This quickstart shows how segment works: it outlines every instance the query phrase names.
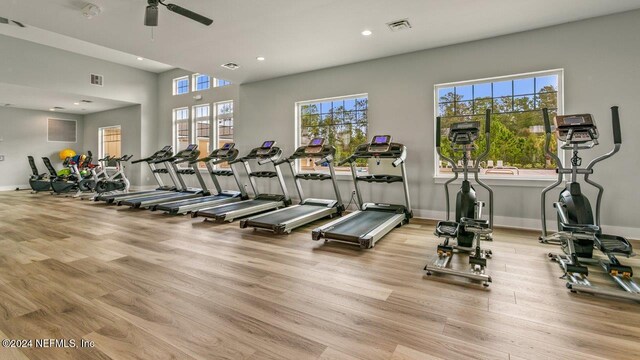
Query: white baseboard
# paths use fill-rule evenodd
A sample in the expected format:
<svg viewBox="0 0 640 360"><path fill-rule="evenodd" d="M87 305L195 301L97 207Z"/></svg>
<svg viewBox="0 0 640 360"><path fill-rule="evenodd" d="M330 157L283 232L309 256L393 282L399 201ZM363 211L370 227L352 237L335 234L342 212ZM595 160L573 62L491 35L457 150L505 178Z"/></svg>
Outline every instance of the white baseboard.
<svg viewBox="0 0 640 360"><path fill-rule="evenodd" d="M17 187L18 188L21 190L31 190L31 188L29 184L22 184L20 185L1 186L0 187L0 191L15 191Z"/></svg>

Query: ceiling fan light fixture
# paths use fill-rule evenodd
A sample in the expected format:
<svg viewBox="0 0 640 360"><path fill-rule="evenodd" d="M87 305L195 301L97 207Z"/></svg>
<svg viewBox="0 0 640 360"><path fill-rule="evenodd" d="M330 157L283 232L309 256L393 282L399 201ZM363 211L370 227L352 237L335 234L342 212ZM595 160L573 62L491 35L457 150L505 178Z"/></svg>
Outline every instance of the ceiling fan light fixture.
<svg viewBox="0 0 640 360"><path fill-rule="evenodd" d="M158 26L158 0L148 0L148 6L146 6L145 12L144 25L147 26Z"/></svg>

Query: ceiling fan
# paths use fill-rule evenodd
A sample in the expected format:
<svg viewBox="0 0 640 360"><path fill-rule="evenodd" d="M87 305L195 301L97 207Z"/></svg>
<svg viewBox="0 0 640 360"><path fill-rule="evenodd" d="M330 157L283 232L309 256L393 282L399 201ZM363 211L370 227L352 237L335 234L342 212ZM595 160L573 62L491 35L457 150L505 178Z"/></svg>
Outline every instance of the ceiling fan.
<svg viewBox="0 0 640 360"><path fill-rule="evenodd" d="M20 27L24 28L26 26L20 22L2 17L0 17L0 24L6 24L10 25L14 24Z"/></svg>
<svg viewBox="0 0 640 360"><path fill-rule="evenodd" d="M178 5L172 4L166 4L161 0L147 0L148 4L146 8L145 13L144 25L149 26L158 26L158 6L161 5L165 6L168 10L176 13L198 22L208 26L212 24L213 20L209 18L191 11Z"/></svg>

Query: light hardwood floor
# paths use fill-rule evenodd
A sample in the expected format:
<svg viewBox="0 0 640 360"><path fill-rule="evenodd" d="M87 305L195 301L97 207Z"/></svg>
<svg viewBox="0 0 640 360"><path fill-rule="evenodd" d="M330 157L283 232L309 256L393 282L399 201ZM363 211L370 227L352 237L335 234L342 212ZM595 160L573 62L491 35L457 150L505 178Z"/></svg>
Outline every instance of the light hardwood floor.
<svg viewBox="0 0 640 360"><path fill-rule="evenodd" d="M640 304L567 292L558 266L547 259L546 254L559 248L537 244L537 233L497 229L494 243L488 243L494 254L488 266L494 282L488 289L447 277L427 278L422 269L433 254L438 240L432 235L433 223L420 220L394 231L368 251L344 245L310 241L311 225L284 236L238 228L238 224L218 225L185 216L176 217L43 194L33 195L25 191L0 193L0 338L20 339L58 338L94 340L94 349L0 349L0 359L324 359L456 359L479 358L504 359L638 359L640 352ZM590 278L598 285L609 286L610 282L603 273L593 273ZM638 269L638 260L624 260Z"/></svg>

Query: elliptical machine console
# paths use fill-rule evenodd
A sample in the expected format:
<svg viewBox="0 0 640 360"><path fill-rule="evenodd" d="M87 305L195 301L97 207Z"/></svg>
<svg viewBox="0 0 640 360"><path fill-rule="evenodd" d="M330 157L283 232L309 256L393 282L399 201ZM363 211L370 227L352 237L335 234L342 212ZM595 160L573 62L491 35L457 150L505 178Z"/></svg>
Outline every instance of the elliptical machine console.
<svg viewBox="0 0 640 360"><path fill-rule="evenodd" d="M620 236L603 234L600 219L602 197L604 190L602 186L589 178L596 164L614 155L621 147L621 133L618 106L613 106L611 110L614 145L612 150L592 160L586 167L582 167L582 158L578 155L581 150L591 149L598 144L598 131L593 118L590 114L555 116L554 121L556 126L555 135L563 143L560 149L571 150L570 167L564 167L560 159L549 147L552 134L548 110L543 108L543 114L545 125L545 153L556 162L558 176L557 181L544 189L541 195L541 209L542 231L541 242L558 244L562 246L564 254L548 254L551 259L558 262L565 274L567 288L574 292L578 291L620 297L640 301L640 288L632 279L633 272L631 267L620 263L616 255L629 257L634 255L631 245L628 240ZM546 194L563 182L565 174L571 177L560 194L558 201L553 204L556 210L558 222L558 232L548 235L546 223ZM600 265L624 291L618 291L593 286L587 278L589 272L586 264ZM578 175L584 175L584 181L597 189L596 213L594 218L590 200L582 193ZM593 259L593 248L599 249L609 260Z"/></svg>
<svg viewBox="0 0 640 360"><path fill-rule="evenodd" d="M481 281L484 287L488 286L492 278L485 273L486 261L492 254L491 250L481 248L481 240L491 240L493 224L493 190L479 179L479 165L488 155L490 147L490 126L491 112L488 108L485 115L485 133L486 143L484 151L473 161L471 157L471 152L477 149L475 142L480 138L480 121L467 121L455 123L451 125L448 136L453 152L462 154L461 160L462 166L457 166L457 161L442 154L441 149L441 117L436 118L436 150L439 156L451 165L454 176L444 183L446 200L446 220L438 222L434 234L440 238L446 239L437 248L437 253L430 263L425 266L424 270L431 276L433 272L464 277L469 279ZM475 182L489 192L489 220L482 219L482 213L485 203L477 199L476 192L469 180L469 173L473 173ZM450 205L448 185L458 179L460 173L463 173L463 181L456 197L455 216L454 222L450 220ZM470 271L458 270L450 267L451 260L454 253L469 253ZM456 239L457 244L450 243L451 239Z"/></svg>

